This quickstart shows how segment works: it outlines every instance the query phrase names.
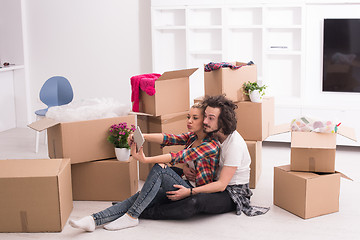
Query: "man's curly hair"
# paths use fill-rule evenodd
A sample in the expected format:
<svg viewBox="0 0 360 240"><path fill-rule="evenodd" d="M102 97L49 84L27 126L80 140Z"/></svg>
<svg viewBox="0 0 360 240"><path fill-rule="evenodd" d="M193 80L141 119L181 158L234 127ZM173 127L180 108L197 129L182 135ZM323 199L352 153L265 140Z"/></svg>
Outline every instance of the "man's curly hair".
<svg viewBox="0 0 360 240"><path fill-rule="evenodd" d="M226 98L225 95L219 95L215 96L205 96L205 97L202 102L205 107L220 108L220 113L218 121L218 125L219 129L222 129L222 132L226 135L228 135L235 131L237 126L237 122L235 110L237 106L234 102Z"/></svg>

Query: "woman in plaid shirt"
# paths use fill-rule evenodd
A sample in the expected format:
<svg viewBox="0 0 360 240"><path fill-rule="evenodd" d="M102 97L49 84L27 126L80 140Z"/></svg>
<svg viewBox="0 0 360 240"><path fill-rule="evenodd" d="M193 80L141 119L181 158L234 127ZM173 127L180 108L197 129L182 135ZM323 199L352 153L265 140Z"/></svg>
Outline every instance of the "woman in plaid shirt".
<svg viewBox="0 0 360 240"><path fill-rule="evenodd" d="M138 160L145 163L156 163L150 172L140 192L135 194L129 198L110 207L102 211L75 221L71 219L69 222L72 227L79 228L89 232L94 231L96 226L108 223L103 227L108 230L118 230L138 225L138 219L141 213L148 207L165 203L170 201L171 196L167 196L166 192L175 190L180 187L184 187L188 189L190 196L192 193L192 187L199 186L213 182L219 162L219 154L220 146L219 142L208 135L203 130L203 119L204 109L202 105L194 105L190 110L188 116L187 125L189 132L180 135L168 134L143 134L146 141L159 143L164 146L173 145L184 145L185 149L175 153L170 153L152 157L146 157L141 149L137 154L136 147L132 140L132 135L129 139L131 146L131 152L133 157ZM181 178L176 172L166 165L157 163L169 163L173 165L176 163L186 163L194 168L195 174L195 185Z"/></svg>

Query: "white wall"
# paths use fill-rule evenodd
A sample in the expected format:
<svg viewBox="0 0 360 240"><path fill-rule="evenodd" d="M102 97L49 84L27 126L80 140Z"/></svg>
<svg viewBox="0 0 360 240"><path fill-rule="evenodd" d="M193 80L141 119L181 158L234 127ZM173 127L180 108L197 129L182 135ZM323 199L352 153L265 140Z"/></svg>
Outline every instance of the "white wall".
<svg viewBox="0 0 360 240"><path fill-rule="evenodd" d="M0 0L0 61L2 65L5 62L21 65L24 63L22 38L21 21L21 0Z"/></svg>
<svg viewBox="0 0 360 240"><path fill-rule="evenodd" d="M27 79L29 84L30 106L32 114L37 109L44 107L39 98L39 91L44 82L49 78L56 75L61 75L69 79L74 89L74 100L99 97L112 97L130 105L130 77L134 75L151 72L150 1L144 0L127 1L111 0L23 0L24 25L25 63L27 71Z"/></svg>

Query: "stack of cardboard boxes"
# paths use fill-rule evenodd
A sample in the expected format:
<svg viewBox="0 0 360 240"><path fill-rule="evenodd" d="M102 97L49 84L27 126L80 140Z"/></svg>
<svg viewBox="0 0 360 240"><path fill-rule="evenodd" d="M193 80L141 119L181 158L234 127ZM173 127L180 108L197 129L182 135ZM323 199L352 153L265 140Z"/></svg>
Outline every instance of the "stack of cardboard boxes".
<svg viewBox="0 0 360 240"><path fill-rule="evenodd" d="M237 130L245 140L251 157L250 174L250 188L255 189L261 174L262 164L262 141L266 139L270 135L274 122L274 97L265 97L261 103L256 103L249 101L249 98L243 92L243 84L248 81L253 82L257 82L257 73L256 64L248 65L245 63L235 62L234 65L242 67L235 70L228 68L222 68L204 73L205 89L205 95L211 96L225 94L227 98L235 102L238 108L236 109L237 121ZM201 101L202 97L195 99L195 102Z"/></svg>
<svg viewBox="0 0 360 240"><path fill-rule="evenodd" d="M114 148L112 144L106 141L108 130L111 125L123 122L135 125L141 121L141 117L134 115L129 116L83 121L67 122L61 123L45 118L31 124L32 129L41 130L47 129L48 151L50 159L0 160L0 214L7 217L0 221L0 232L30 232L61 231L65 224L72 210L72 200L96 200L119 201L129 197L138 190L137 161L130 159L126 162L122 162L115 160Z"/></svg>
<svg viewBox="0 0 360 240"><path fill-rule="evenodd" d="M297 132L291 132L291 158L290 165L280 166L274 168L274 204L296 215L305 219L314 217L339 211L340 177L349 178L339 172L335 171L336 133ZM356 141L355 135L353 130L344 126L339 128L337 133Z"/></svg>
<svg viewBox="0 0 360 240"><path fill-rule="evenodd" d="M115 157L114 146L107 141L108 131L111 125L125 122L129 125L140 126L144 133L157 132L182 133L187 131L185 121L189 108L189 76L197 69L188 69L179 71L165 72L156 82L156 95L151 96L141 93L141 108L146 114L131 114L126 116L93 120L68 122L58 122L51 119L45 118L31 124L28 126L38 131L47 130L48 152L50 159L6 160L0 162L0 195L5 197L0 197L0 215L7 217L0 221L0 232L31 232L62 231L65 224L72 210L72 200L101 201L121 201L136 193L138 189L138 162L131 158L127 161L118 161ZM148 156L162 154L171 150L176 152L176 147L168 147L161 149L159 145L145 144L144 151ZM151 167L149 164L140 164L140 179L145 179Z"/></svg>
<svg viewBox="0 0 360 240"><path fill-rule="evenodd" d="M163 73L155 82L155 87L156 95L150 96L141 90L140 95L140 103L139 108L140 112L147 114L147 122L141 126L142 133L166 133L179 134L187 132L186 121L190 106L189 78L198 68L193 69L187 69L168 72ZM168 153L171 151L175 152L183 149L183 146L169 146L161 148L159 144L145 142L144 147L144 152L146 156L154 156ZM153 164L148 164L140 163L139 168L139 180L145 180Z"/></svg>

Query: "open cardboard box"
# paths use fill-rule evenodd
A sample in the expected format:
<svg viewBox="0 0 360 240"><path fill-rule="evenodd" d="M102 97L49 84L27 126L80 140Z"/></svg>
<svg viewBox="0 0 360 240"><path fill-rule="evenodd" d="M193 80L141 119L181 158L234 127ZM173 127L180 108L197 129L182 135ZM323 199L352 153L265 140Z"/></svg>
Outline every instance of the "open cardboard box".
<svg viewBox="0 0 360 240"><path fill-rule="evenodd" d="M61 232L65 225L73 207L72 197L71 178L70 159L12 159L10 160L0 160L0 232Z"/></svg>
<svg viewBox="0 0 360 240"><path fill-rule="evenodd" d="M120 123L121 122L127 122L128 125L137 125L137 115L128 115L119 117L83 121L65 122L61 123L52 119L46 118L41 119L28 125L31 128L37 131L47 130L48 146L48 153L50 158L70 158L72 164L91 161L111 158L115 158L114 146L107 141L108 131L111 125Z"/></svg>
<svg viewBox="0 0 360 240"><path fill-rule="evenodd" d="M299 171L320 172L331 173L335 172L336 135L339 134L354 141L356 141L355 129L341 125L338 129L337 133L327 133L305 132L291 132L291 171ZM272 134L276 134L288 132L290 131L290 124L284 124L273 127Z"/></svg>
<svg viewBox="0 0 360 240"><path fill-rule="evenodd" d="M247 65L247 63L239 62L232 62L231 64L242 67L238 69L222 68L208 72L204 72L204 79L205 95L213 96L216 95L226 94L226 97L234 101L242 101L249 100L249 97L243 93L243 84L248 81L253 82L257 82L257 69L255 64Z"/></svg>
<svg viewBox="0 0 360 240"><path fill-rule="evenodd" d="M130 157L129 161L119 161L116 159L103 160L76 164L71 165L72 184L73 194L73 200L100 201L122 201L128 198L137 192L138 188L138 174L137 161Z"/></svg>
<svg viewBox="0 0 360 240"><path fill-rule="evenodd" d="M155 89L156 93L152 96L150 96L144 92L140 90L140 99L139 108L140 112L147 113L156 116L175 113L179 112L188 111L190 106L189 85L189 77L199 68L189 69L165 72L155 81Z"/></svg>
<svg viewBox="0 0 360 240"><path fill-rule="evenodd" d="M343 177L352 180L340 172L320 174L309 172L296 172L290 170L290 165L286 165L284 166L274 167L274 205L282 208L302 218L306 219L331 213L339 211L340 178Z"/></svg>

